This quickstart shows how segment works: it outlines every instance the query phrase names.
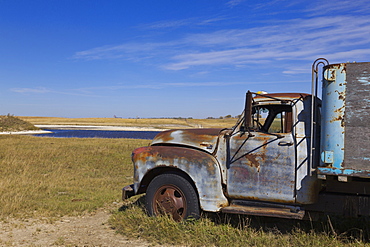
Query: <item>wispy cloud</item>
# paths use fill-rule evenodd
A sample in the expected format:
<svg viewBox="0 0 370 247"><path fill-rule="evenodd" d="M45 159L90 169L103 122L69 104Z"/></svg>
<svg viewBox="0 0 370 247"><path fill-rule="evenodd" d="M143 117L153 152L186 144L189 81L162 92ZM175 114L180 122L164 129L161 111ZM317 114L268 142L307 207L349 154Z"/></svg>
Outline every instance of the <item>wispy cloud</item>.
<svg viewBox="0 0 370 247"><path fill-rule="evenodd" d="M39 88L11 88L10 91L18 93L29 94L27 93L38 94L50 93L51 91L49 89L41 87L37 87Z"/></svg>
<svg viewBox="0 0 370 247"><path fill-rule="evenodd" d="M298 68L294 68L287 70L283 71L283 74L288 74L292 75L297 74L306 74L311 72L311 70L307 67L306 69Z"/></svg>
<svg viewBox="0 0 370 247"><path fill-rule="evenodd" d="M10 88L9 90L12 92L23 94L59 94L63 95L82 96L90 96L97 97L96 93L89 90L83 89L66 89L62 91L52 89L43 87L36 87L34 88Z"/></svg>
<svg viewBox="0 0 370 247"><path fill-rule="evenodd" d="M141 26L142 28L147 29L154 29L173 28L177 28L190 25L191 24L194 22L194 19L183 19L181 20L176 20L160 21L144 25L145 26Z"/></svg>
<svg viewBox="0 0 370 247"><path fill-rule="evenodd" d="M169 83L165 83L158 85L161 87L193 87L226 87L240 85L244 85L242 86L249 85L272 84L276 84L283 83L283 82L279 81L272 81L274 82L268 81L239 81L231 82L226 82L187 82ZM293 80L292 82L284 80L284 82L285 83L293 83ZM294 83L296 83L297 82L295 79Z"/></svg>
<svg viewBox="0 0 370 247"><path fill-rule="evenodd" d="M139 61L137 60L148 59L158 54L158 50L162 50L163 47L173 46L173 42L154 43L147 42L149 43L128 43L117 45L108 45L87 50L78 52L76 52L72 58L75 59L90 60L113 59L125 59Z"/></svg>
<svg viewBox="0 0 370 247"><path fill-rule="evenodd" d="M28 95L37 94L64 95L83 97L103 98L108 97L105 95L111 95L112 92L116 92L118 91L124 94L129 92L132 90L140 90L145 89L158 90L162 90L172 88L195 88L193 87L205 88L226 87L242 85L258 85L279 84L283 83L287 84L292 83L297 83L297 80L291 81L283 80L285 81L228 81L227 82L221 81L197 82L183 81L185 82L161 83L162 82L147 84L125 84L98 86L94 87L74 88L65 89L61 91L49 88L49 89L40 87L36 88L11 88L10 91L17 93Z"/></svg>
<svg viewBox="0 0 370 247"><path fill-rule="evenodd" d="M370 46L370 37L364 34L370 33L370 19L366 16L340 15L342 16L321 16L279 21L268 24L260 23L259 27L232 29L224 29L211 32L199 33L189 33L181 38L165 42L127 43L114 46L105 46L78 52L74 55L74 59L96 60L101 59L122 59L134 61L146 61L167 70L181 70L204 66L236 66L252 64L263 64L286 60L311 61L320 56L326 56L330 59L345 61L367 59L370 55L370 50L365 48ZM178 22L157 24L157 26L185 25L187 21Z"/></svg>
<svg viewBox="0 0 370 247"><path fill-rule="evenodd" d="M331 15L338 13L353 13L355 14L368 13L370 9L370 1L368 0L355 0L357 1L349 0L339 0L341 1L336 1L335 3L328 1L321 1L320 4L314 4L310 6L307 7L304 11L308 13L313 16L330 14Z"/></svg>
<svg viewBox="0 0 370 247"><path fill-rule="evenodd" d="M370 19L363 17L352 18L354 17L341 16L343 17L322 17L306 19L299 19L281 22L275 25L271 25L258 28L227 30L221 30L213 33L203 34L199 34L186 38L191 42L198 45L198 51L189 53L180 54L169 58L174 61L167 64L163 67L172 70L180 70L203 65L227 65L250 64L264 62L270 62L282 60L311 60L317 56L326 55L332 58L348 60L350 58L364 59L370 55L368 49L357 49L362 46L366 47L370 45L370 38L364 33L370 33ZM203 51L207 49L212 51Z"/></svg>
<svg viewBox="0 0 370 247"><path fill-rule="evenodd" d="M167 20L150 23L144 25L140 25L139 28L144 29L174 29L184 27L205 26L207 26L225 20L230 19L224 16L215 16L217 17L203 18L194 18L196 17L183 19L173 20Z"/></svg>
<svg viewBox="0 0 370 247"><path fill-rule="evenodd" d="M230 7L234 7L242 3L243 2L245 2L245 0L231 0L227 2L226 5Z"/></svg>

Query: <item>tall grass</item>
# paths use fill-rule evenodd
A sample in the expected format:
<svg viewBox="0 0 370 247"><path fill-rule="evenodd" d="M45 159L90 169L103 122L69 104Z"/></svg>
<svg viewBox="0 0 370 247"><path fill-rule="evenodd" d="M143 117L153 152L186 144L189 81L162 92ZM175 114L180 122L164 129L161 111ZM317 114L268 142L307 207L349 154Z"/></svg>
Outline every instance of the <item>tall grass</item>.
<svg viewBox="0 0 370 247"><path fill-rule="evenodd" d="M72 215L102 207L105 203L120 202L121 190L123 186L132 182L133 169L130 158L131 151L138 146L147 145L149 141L145 140L121 139L82 139L46 138L23 136L0 136L0 217L10 215L23 217L39 215L46 216Z"/></svg>
<svg viewBox="0 0 370 247"><path fill-rule="evenodd" d="M348 222L340 222L344 219L339 218L337 222L329 224L328 220L316 222L309 222L271 218L257 217L251 217L240 215L210 214L204 213L200 220L190 220L178 223L166 216L158 217L147 217L142 204L146 197L140 197L135 201L127 202L119 211L114 213L110 219L110 223L118 232L133 238L143 238L150 242L161 245L204 246L290 246L370 246L369 241L369 235L364 236L364 229L369 234L369 219L358 222L355 220L350 220L357 228L348 227Z"/></svg>

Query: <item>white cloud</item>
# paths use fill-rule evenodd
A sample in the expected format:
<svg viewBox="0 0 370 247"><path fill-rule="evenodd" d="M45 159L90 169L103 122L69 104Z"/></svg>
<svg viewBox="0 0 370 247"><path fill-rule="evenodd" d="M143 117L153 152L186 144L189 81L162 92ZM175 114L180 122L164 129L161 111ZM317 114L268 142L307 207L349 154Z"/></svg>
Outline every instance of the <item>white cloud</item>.
<svg viewBox="0 0 370 247"><path fill-rule="evenodd" d="M40 94L52 92L49 89L41 87L37 87L39 88L12 88L9 90L17 93L33 93Z"/></svg>
<svg viewBox="0 0 370 247"><path fill-rule="evenodd" d="M306 68L307 69L298 68L294 68L292 69L283 71L283 74L292 74L290 75L299 74L306 74L311 72L311 70Z"/></svg>
<svg viewBox="0 0 370 247"><path fill-rule="evenodd" d="M225 30L221 30L213 33L205 34L198 34L187 38L189 42L193 42L198 45L200 51L191 53L182 54L171 57L173 62L165 65L165 69L178 70L186 69L195 66L208 65L226 65L251 64L264 61L293 60L310 60L323 54L336 59L344 59L349 55L354 57L368 55L367 51L358 52L358 47L370 45L370 38L364 33L370 33L370 19L363 17L356 17L358 18L343 16L345 17L323 17L307 19L299 19L282 22L276 25L265 26L260 28ZM213 51L203 51L208 49Z"/></svg>
<svg viewBox="0 0 370 247"><path fill-rule="evenodd" d="M227 2L226 5L230 7L234 7L240 4L246 0L231 0Z"/></svg>
<svg viewBox="0 0 370 247"><path fill-rule="evenodd" d="M114 45L108 45L87 50L78 52L74 53L76 54L71 58L75 59L90 60L113 59L122 59L139 60L146 57L150 57L150 54L155 54L157 50L162 48L166 46L171 46L171 43L124 43L126 44Z"/></svg>
<svg viewBox="0 0 370 247"><path fill-rule="evenodd" d="M204 26L212 24L229 19L223 16L216 16L218 17L204 18L190 18L175 20L167 20L150 23L144 25L140 25L139 28L146 29L175 29L183 27Z"/></svg>
<svg viewBox="0 0 370 247"><path fill-rule="evenodd" d="M256 82L256 81L239 81L234 82L188 82L168 83L164 83L159 85L162 87L225 87L239 85L247 85L272 84L276 84L281 83L283 82L273 81L275 82L267 81L263 82L263 81ZM284 83L292 83L289 81L284 81Z"/></svg>
<svg viewBox="0 0 370 247"><path fill-rule="evenodd" d="M74 58L87 60L106 59L124 59L134 61L147 61L156 66L169 70L181 70L203 66L233 66L237 67L242 65L257 64L288 60L312 61L318 57L325 56L330 59L341 60L367 59L369 55L368 49L362 48L370 46L370 37L366 34L370 33L370 19L366 16L356 16L344 15L340 16L314 17L280 21L269 24L265 24L259 27L232 29L224 29L211 32L188 34L184 38L171 40L167 42L126 43L114 46L105 46L79 52L75 54ZM175 25L184 24L184 21L180 21Z"/></svg>
<svg viewBox="0 0 370 247"><path fill-rule="evenodd" d="M339 0L335 2L327 1L320 1L320 4L314 4L305 9L305 11L310 13L310 14L314 16L321 15L336 15L339 13L358 13L356 14L367 13L370 9L370 1L368 0L355 0L357 1L349 0Z"/></svg>
<svg viewBox="0 0 370 247"><path fill-rule="evenodd" d="M368 49L364 48L366 49L355 49L347 51L339 51L335 53L323 55L327 57L331 56L330 57L331 59L336 60L342 62L364 62L364 60L368 61L370 57L370 48Z"/></svg>
<svg viewBox="0 0 370 247"><path fill-rule="evenodd" d="M34 88L10 88L9 90L16 93L27 94L59 94L63 95L82 96L88 96L97 97L97 95L92 91L85 89L66 89L62 91L55 90L42 87L36 87Z"/></svg>
<svg viewBox="0 0 370 247"><path fill-rule="evenodd" d="M194 19L184 19L180 20L172 20L160 21L148 24L141 26L142 28L147 29L154 29L173 28L179 28L179 27L191 25L194 21Z"/></svg>

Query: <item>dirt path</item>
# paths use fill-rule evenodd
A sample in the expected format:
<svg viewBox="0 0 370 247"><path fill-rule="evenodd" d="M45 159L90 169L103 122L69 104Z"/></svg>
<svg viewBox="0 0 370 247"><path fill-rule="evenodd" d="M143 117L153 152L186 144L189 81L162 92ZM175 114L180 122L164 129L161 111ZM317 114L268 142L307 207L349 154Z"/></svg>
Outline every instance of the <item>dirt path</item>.
<svg viewBox="0 0 370 247"><path fill-rule="evenodd" d="M0 222L0 246L133 246L138 247L149 246L149 244L142 240L130 240L119 234L116 234L114 230L110 228L107 222L110 214L108 210L102 209L94 213L82 216L74 217L64 217L52 223L47 223L47 219L37 219L24 220L8 219Z"/></svg>

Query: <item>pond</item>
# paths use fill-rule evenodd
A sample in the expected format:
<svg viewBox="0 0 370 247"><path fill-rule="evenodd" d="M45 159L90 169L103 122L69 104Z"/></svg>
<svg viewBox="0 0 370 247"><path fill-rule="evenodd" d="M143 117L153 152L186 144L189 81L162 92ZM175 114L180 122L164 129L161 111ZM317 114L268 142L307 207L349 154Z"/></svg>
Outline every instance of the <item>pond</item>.
<svg viewBox="0 0 370 247"><path fill-rule="evenodd" d="M94 130L75 130L55 129L42 129L53 133L34 134L34 136L43 137L48 137L71 138L121 138L142 139L153 139L157 134L162 131L116 131Z"/></svg>

